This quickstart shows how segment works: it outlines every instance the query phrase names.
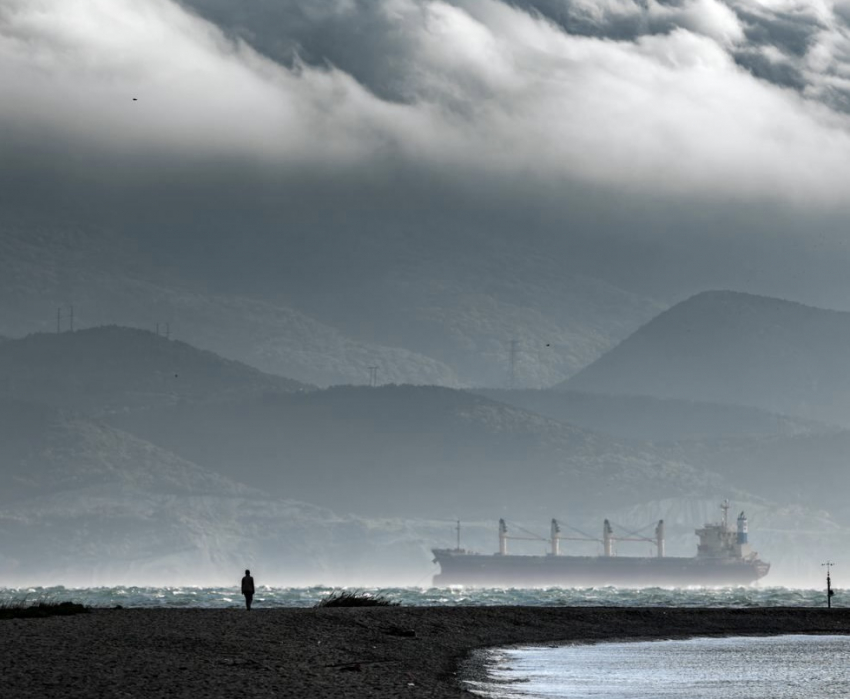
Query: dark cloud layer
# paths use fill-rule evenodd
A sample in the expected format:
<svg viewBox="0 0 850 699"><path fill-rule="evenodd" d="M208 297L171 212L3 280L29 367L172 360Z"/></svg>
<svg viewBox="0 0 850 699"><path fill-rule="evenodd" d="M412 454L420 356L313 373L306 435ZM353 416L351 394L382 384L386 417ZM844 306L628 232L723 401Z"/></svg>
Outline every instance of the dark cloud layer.
<svg viewBox="0 0 850 699"><path fill-rule="evenodd" d="M261 282L243 271L255 264L314 279L341 278L352 259L363 269L396 263L408 250L470 254L493 241L544 246L563 258L565 269L589 271L619 283L665 289L664 283L770 286L776 273L751 268L762 245L770 245L773 269L781 269L786 255L844 260L842 225L850 167L850 121L844 112L850 68L845 6L812 2L560 0L327 0L301 1L149 0L0 0L0 172L3 210L42 209L100 218L141 238L162 255L192 260L197 248L215 262L218 280ZM276 251L258 262L256 249ZM809 288L832 286L821 277ZM314 259L307 269L290 261Z"/></svg>
<svg viewBox="0 0 850 699"><path fill-rule="evenodd" d="M349 2L329 2L325 0L308 3L292 0L267 3L254 1L235 3L224 0L183 0L184 5L223 29L228 36L245 41L265 55L289 67L300 61L316 66L333 65L347 72L375 93L386 99L401 100L414 98L407 86L408 76L416 70L409 49L416 25L422 23L423 13L413 2L404 12L393 15L385 12L386 4L369 0L353 0Z"/></svg>

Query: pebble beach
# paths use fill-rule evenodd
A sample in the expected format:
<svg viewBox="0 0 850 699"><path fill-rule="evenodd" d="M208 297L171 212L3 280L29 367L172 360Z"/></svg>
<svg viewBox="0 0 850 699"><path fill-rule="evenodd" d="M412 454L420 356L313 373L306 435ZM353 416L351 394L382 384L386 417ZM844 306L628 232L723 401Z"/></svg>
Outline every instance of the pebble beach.
<svg viewBox="0 0 850 699"><path fill-rule="evenodd" d="M722 636L812 633L844 634L850 631L850 609L794 608L764 608L744 609L568 607L381 607L324 609L222 609L100 609L76 616L0 620L0 698L31 697L41 699L79 697L298 697L304 699L333 699L339 697L474 697L461 684L461 675L476 674L472 653L481 648L531 643L592 642Z"/></svg>

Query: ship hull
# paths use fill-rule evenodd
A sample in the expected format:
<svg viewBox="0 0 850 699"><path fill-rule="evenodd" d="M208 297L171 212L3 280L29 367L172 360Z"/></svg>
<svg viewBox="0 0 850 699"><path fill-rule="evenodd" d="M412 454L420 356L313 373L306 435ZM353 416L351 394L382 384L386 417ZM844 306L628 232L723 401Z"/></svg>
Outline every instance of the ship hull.
<svg viewBox="0 0 850 699"><path fill-rule="evenodd" d="M438 587L457 585L476 587L591 587L606 586L629 587L732 586L749 585L767 574L770 565L761 561L720 560L676 557L655 558L504 555L479 555L438 549L433 552L442 572L434 577L433 584Z"/></svg>

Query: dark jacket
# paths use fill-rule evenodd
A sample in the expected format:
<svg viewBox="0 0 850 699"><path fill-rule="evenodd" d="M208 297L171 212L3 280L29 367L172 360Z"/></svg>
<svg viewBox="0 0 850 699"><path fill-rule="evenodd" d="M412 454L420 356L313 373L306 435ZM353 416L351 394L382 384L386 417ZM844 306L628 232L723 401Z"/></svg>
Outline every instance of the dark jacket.
<svg viewBox="0 0 850 699"><path fill-rule="evenodd" d="M254 581L252 576L247 575L242 578L241 585L241 590L242 594L254 594L255 591L254 586Z"/></svg>

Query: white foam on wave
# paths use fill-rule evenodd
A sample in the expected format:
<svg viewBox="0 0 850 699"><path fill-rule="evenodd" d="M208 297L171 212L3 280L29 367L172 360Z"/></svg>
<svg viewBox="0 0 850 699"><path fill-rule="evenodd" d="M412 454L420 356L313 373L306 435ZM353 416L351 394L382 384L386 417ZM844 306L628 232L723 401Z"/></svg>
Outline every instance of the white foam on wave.
<svg viewBox="0 0 850 699"><path fill-rule="evenodd" d="M777 587L755 588L751 587L666 589L661 588L627 589L610 587L582 589L553 588L541 589L471 589L456 587L452 588L356 588L368 593L379 594L408 606L483 606L506 605L541 606L710 607L805 607L825 605L825 593L821 590ZM72 588L58 587L0 588L0 604L27 601L72 601L96 607L113 607L220 608L243 606L238 587L118 587ZM317 586L287 588L259 587L254 602L257 609L277 607L311 607L332 592L335 588ZM847 606L845 594L839 589L833 599L834 607Z"/></svg>

